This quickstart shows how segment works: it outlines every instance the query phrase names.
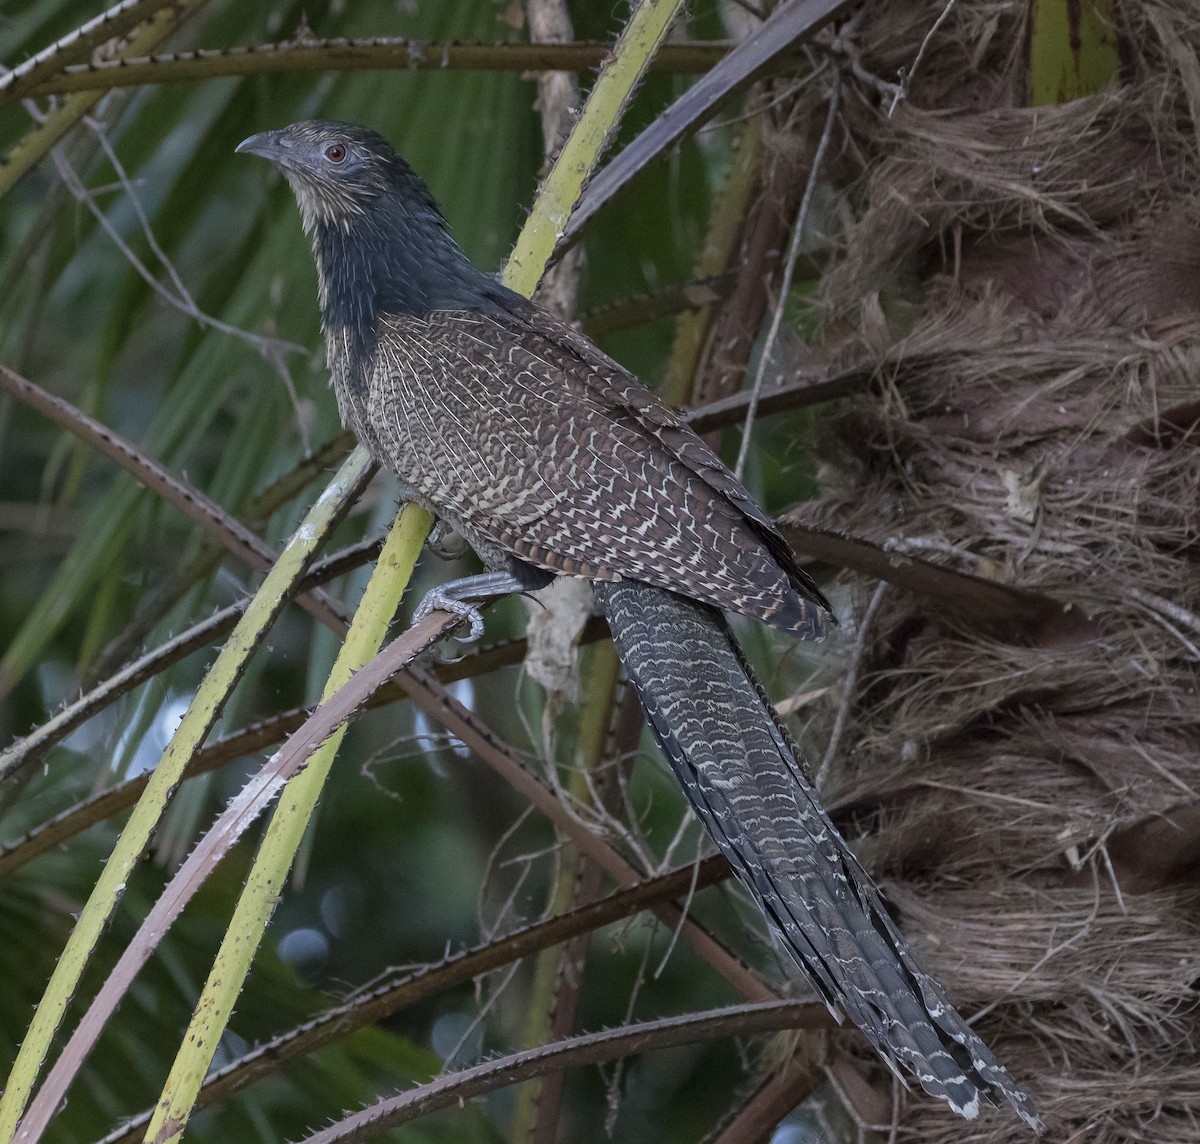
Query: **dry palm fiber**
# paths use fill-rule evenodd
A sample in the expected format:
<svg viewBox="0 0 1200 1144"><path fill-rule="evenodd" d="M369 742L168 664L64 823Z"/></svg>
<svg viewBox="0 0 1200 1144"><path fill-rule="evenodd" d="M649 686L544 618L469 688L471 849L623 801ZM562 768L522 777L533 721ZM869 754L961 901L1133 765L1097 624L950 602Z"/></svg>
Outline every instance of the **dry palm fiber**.
<svg viewBox="0 0 1200 1144"><path fill-rule="evenodd" d="M838 189L845 205L835 255L820 284L825 336L806 356L823 355L828 374L863 378L861 395L841 402L821 424L823 498L806 517L933 563L1052 596L1071 608L1054 628L985 627L934 599L887 587L866 630L858 630L877 585L852 582L847 641L862 648L854 689L831 679L825 733L848 703L825 785L912 936L996 1053L1037 1096L1052 1139L1190 1141L1200 1138L1200 841L1200 295L1200 20L1192 3L1122 4L1123 80L1109 92L1054 107L1024 108L1020 61L1025 4L960 3L930 42L909 97L890 118L866 72L889 78L912 62L944 2L871 5L858 32L857 79L847 83L844 154L859 157L857 176ZM997 1115L966 1129L917 1096L903 1093L895 1109L896 1138L937 1141L1025 1139L1023 1127ZM857 1066L882 1087L890 1082L860 1053Z"/></svg>

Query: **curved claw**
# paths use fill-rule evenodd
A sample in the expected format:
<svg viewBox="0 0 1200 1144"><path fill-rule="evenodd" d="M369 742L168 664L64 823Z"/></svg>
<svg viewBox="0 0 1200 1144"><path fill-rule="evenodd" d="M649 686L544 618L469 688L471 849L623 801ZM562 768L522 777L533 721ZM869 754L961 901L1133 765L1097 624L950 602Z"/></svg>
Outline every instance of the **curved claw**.
<svg viewBox="0 0 1200 1144"><path fill-rule="evenodd" d="M450 581L428 591L414 613L414 621L419 621L435 610L442 610L469 620L471 633L460 642L469 643L478 640L483 632L483 619L478 605L469 601L485 601L497 596L523 591L526 585L509 571L490 571L479 575Z"/></svg>
<svg viewBox="0 0 1200 1144"><path fill-rule="evenodd" d="M484 625L480 609L467 601L456 597L438 588L432 588L424 597L418 605L413 616L413 623L419 622L435 610L445 611L469 621L470 631L468 635L458 637L461 643L471 643L476 641L483 635Z"/></svg>

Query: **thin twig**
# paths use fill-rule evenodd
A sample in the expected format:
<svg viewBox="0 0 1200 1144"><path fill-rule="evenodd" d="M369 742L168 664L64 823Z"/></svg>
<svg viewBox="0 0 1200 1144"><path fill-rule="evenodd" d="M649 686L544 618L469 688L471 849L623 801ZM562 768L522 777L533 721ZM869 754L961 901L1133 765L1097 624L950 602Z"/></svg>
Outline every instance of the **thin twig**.
<svg viewBox="0 0 1200 1144"><path fill-rule="evenodd" d="M913 79L934 37L942 25L948 18L955 6L957 0L949 0L924 37L917 54L910 68L906 69L900 69L900 81L899 88L888 110L888 118L892 116L901 99L907 97Z"/></svg>
<svg viewBox="0 0 1200 1144"><path fill-rule="evenodd" d="M55 147L51 154L60 177L73 197L87 208L129 264L163 301L202 325L237 338L251 345L266 359L275 364L283 351L309 354L306 348L298 344L249 332L212 316L200 309L155 238L132 185L106 139L101 125L89 117L85 117L115 168L122 185L128 194L152 250L163 265L178 293L165 287L129 246L114 225L96 203L92 192L85 186L61 147Z"/></svg>
<svg viewBox="0 0 1200 1144"><path fill-rule="evenodd" d="M651 933L642 948L638 968L629 987L625 1012L620 1023L621 1027L629 1027L633 1020L634 1011L646 980L646 970L653 945L654 931L657 927L657 921L651 920ZM606 1082L606 1107L605 1130L610 1139L614 1134L616 1122L620 1109L621 1080L625 1057L618 1057L611 1075Z"/></svg>
<svg viewBox="0 0 1200 1144"><path fill-rule="evenodd" d="M300 345L254 334L235 326L218 326L199 307L173 263L159 243L133 184L110 141L103 125L92 116L86 116L83 121L93 133L117 174L120 185L133 207L149 247L169 277L180 299L186 304L185 312L202 324L233 333L256 348L273 367L283 382L291 404L299 437L306 453L312 452L306 421L298 393L284 357L286 352L301 352L308 356L308 351Z"/></svg>
<svg viewBox="0 0 1200 1144"><path fill-rule="evenodd" d="M1180 605L1134 585L1128 587L1127 594L1133 599L1146 608L1171 618L1200 636L1200 617ZM1200 658L1200 654L1191 646L1192 654Z"/></svg>
<svg viewBox="0 0 1200 1144"><path fill-rule="evenodd" d="M666 948L653 975L655 979L661 977L677 944L682 927L688 917L691 905L695 895L702 859L702 854L705 844L704 835L697 839L695 856L690 865L696 875L681 904L679 921L672 931Z"/></svg>
<svg viewBox="0 0 1200 1144"><path fill-rule="evenodd" d="M847 670L842 695L830 740L816 774L817 787L823 786L829 768L836 753L846 726L866 651L867 637L878 609L888 586L886 581L880 581L877 585L859 626L854 648Z"/></svg>
<svg viewBox="0 0 1200 1144"><path fill-rule="evenodd" d="M827 115L794 224L778 298L764 346L761 352L746 414L735 474L740 480L743 476L759 399L763 388L766 372L779 331L799 255L806 223L825 154L833 132L839 105L840 77L834 68L831 72L831 83Z"/></svg>
<svg viewBox="0 0 1200 1144"><path fill-rule="evenodd" d="M883 79L872 72L862 63L861 52L857 37L868 9L864 6L858 9L851 18L838 30L828 48L832 53L844 55L849 62L852 74L861 81L892 100L892 107L905 93L900 85Z"/></svg>

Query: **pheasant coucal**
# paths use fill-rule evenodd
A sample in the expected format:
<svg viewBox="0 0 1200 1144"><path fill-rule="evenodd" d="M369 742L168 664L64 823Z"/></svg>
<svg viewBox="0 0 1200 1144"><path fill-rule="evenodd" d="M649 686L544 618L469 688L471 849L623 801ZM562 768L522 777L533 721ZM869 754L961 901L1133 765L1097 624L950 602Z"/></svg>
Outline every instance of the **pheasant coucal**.
<svg viewBox="0 0 1200 1144"><path fill-rule="evenodd" d="M475 269L454 241L427 186L378 133L356 126L312 120L250 137L237 148L276 162L292 186L314 248L329 363L342 417L379 462L397 472L403 492L469 541L489 571L430 592L421 608L449 608L481 624L472 601L542 586L557 574L589 578L653 730L696 813L835 1016L849 1015L897 1074L910 1070L924 1089L970 1119L986 1103L1006 1101L1032 1128L1041 1128L1029 1100L919 965L885 909L875 887L818 802L799 749L749 669L720 612L737 611L804 638L818 637L831 617L826 598L797 564L772 522L706 444L636 378L564 322Z"/></svg>

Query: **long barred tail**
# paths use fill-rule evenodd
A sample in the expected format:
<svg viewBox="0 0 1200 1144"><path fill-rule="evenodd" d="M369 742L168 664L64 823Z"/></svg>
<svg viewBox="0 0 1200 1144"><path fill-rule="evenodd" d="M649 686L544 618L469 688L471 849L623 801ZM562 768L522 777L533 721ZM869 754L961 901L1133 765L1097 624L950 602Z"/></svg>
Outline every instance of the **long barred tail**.
<svg viewBox="0 0 1200 1144"><path fill-rule="evenodd" d="M951 1005L941 987L922 970L882 904L877 890L818 802L796 744L765 697L719 612L643 583L594 583L624 666L638 692L654 734L704 826L758 902L809 979L840 1021L839 1009L860 1028L898 1076L910 1071L927 1093L945 1100L960 1116L975 1118L983 1101L997 1106L1006 1101L1035 1132L1043 1129L1030 1100Z"/></svg>

